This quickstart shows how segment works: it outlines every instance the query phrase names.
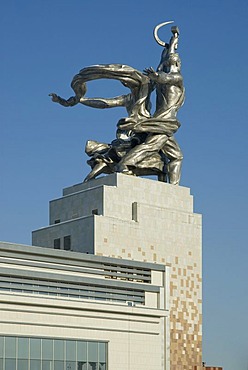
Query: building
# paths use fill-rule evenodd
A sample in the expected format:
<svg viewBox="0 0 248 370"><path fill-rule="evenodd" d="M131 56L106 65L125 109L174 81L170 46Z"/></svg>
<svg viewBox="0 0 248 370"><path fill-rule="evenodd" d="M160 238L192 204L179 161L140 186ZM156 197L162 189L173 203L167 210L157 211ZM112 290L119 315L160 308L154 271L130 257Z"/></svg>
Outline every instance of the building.
<svg viewBox="0 0 248 370"><path fill-rule="evenodd" d="M201 339L202 335L202 311L201 216L193 212L193 199L188 188L120 174L114 174L64 189L62 197L50 202L50 219L49 226L33 232L33 247L0 243L1 269L1 335L0 370L42 370L106 370L137 370L141 369L186 370L201 369L202 359Z"/></svg>

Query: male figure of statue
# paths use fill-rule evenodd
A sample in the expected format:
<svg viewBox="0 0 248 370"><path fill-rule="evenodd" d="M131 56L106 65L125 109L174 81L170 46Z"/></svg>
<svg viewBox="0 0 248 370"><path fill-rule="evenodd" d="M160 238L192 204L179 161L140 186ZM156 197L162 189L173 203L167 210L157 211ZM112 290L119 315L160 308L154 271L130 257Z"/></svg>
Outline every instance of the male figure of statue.
<svg viewBox="0 0 248 370"><path fill-rule="evenodd" d="M181 166L183 157L180 148L173 135L181 125L176 117L178 109L183 105L185 92L183 85L183 79L181 73L181 62L178 53L175 52L178 42L178 28L172 28L173 35L169 45L165 43L165 49L162 54L162 58L156 73L152 68L145 69L144 72L156 85L157 100L156 101L156 109L153 117L144 120L133 126L127 124L119 125L120 129L130 129L137 133L146 132L148 135L145 141L131 149L122 159L117 166L117 170L124 173L131 174L133 170L140 162L144 162L155 152L163 153L168 158L167 168L167 172L170 184L179 184L181 171Z"/></svg>

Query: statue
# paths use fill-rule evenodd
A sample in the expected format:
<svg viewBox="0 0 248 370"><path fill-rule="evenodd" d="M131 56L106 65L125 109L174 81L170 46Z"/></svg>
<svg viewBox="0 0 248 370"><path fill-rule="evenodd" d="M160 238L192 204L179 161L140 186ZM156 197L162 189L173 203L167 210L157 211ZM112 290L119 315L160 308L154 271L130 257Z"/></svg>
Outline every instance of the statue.
<svg viewBox="0 0 248 370"><path fill-rule="evenodd" d="M158 175L158 180L168 182L175 185L179 184L181 172L181 166L183 157L179 146L174 138L174 134L181 125L177 118L177 113L184 101L185 91L183 85L183 79L180 71L181 63L177 50L179 35L178 27L171 27L172 35L169 43L165 43L158 38L158 30L163 26L173 22L171 21L162 23L155 27L154 32L155 40L164 48L162 54L160 63L156 71L151 67L145 69L143 73L127 65L117 64L96 65L84 68L73 78L71 86L76 95L66 100L53 93L49 94L53 101L67 107L80 103L87 106L101 109L122 106L126 108L128 116L119 120L117 124L116 137L111 143L101 143L91 140L87 141L85 151L90 158L87 162L91 167L91 171L83 181L88 181L103 173L107 174L115 172L119 172L130 175ZM112 98L86 98L86 82L103 78L119 80L124 86L130 88L130 93ZM156 89L156 108L153 116L151 112L150 94Z"/></svg>

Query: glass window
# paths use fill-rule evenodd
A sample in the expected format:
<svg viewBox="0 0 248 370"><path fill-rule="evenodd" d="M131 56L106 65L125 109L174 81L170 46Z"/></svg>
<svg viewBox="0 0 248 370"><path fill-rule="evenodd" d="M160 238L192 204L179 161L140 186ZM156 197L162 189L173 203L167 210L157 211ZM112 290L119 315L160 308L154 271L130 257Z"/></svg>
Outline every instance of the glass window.
<svg viewBox="0 0 248 370"><path fill-rule="evenodd" d="M33 360L32 358L30 361L30 370L41 370L41 360L35 359Z"/></svg>
<svg viewBox="0 0 248 370"><path fill-rule="evenodd" d="M88 361L91 362L98 362L98 343L94 342L88 342Z"/></svg>
<svg viewBox="0 0 248 370"><path fill-rule="evenodd" d="M33 359L40 359L41 357L41 339L35 338L31 338L30 341L30 358Z"/></svg>
<svg viewBox="0 0 248 370"><path fill-rule="evenodd" d="M60 243L60 238L56 238L58 239L54 239L54 249L60 249L61 244Z"/></svg>
<svg viewBox="0 0 248 370"><path fill-rule="evenodd" d="M64 362L62 361L54 361L54 370L64 370Z"/></svg>
<svg viewBox="0 0 248 370"><path fill-rule="evenodd" d="M18 359L17 364L17 370L28 370L28 360L26 359Z"/></svg>
<svg viewBox="0 0 248 370"><path fill-rule="evenodd" d="M66 370L77 370L76 367L76 362L74 361L75 362L71 361L66 361Z"/></svg>
<svg viewBox="0 0 248 370"><path fill-rule="evenodd" d="M5 370L15 370L16 368L16 359L12 359L6 358L5 361Z"/></svg>
<svg viewBox="0 0 248 370"><path fill-rule="evenodd" d="M78 369L76 370L87 370L87 362L79 361L78 364Z"/></svg>
<svg viewBox="0 0 248 370"><path fill-rule="evenodd" d="M97 370L97 362L89 362L88 365L88 370Z"/></svg>
<svg viewBox="0 0 248 370"><path fill-rule="evenodd" d="M79 361L86 362L87 360L87 342L80 341L78 342L77 343L77 360Z"/></svg>
<svg viewBox="0 0 248 370"><path fill-rule="evenodd" d="M16 338L14 337L6 337L5 340L5 357L8 358L16 358Z"/></svg>
<svg viewBox="0 0 248 370"><path fill-rule="evenodd" d="M54 359L57 360L63 360L64 358L64 341L62 340L54 340Z"/></svg>
<svg viewBox="0 0 248 370"><path fill-rule="evenodd" d="M76 341L66 341L66 361L76 361Z"/></svg>
<svg viewBox="0 0 248 370"><path fill-rule="evenodd" d="M0 337L0 358L3 358L4 344L4 337Z"/></svg>
<svg viewBox="0 0 248 370"><path fill-rule="evenodd" d="M3 358L4 350L4 337L0 337L0 358Z"/></svg>
<svg viewBox="0 0 248 370"><path fill-rule="evenodd" d="M42 359L47 360L52 360L53 358L53 340L49 339L42 339Z"/></svg>
<svg viewBox="0 0 248 370"><path fill-rule="evenodd" d="M99 362L105 363L106 361L106 344L104 343L100 343L98 344L99 354Z"/></svg>
<svg viewBox="0 0 248 370"><path fill-rule="evenodd" d="M106 363L99 363L99 370L106 370Z"/></svg>
<svg viewBox="0 0 248 370"><path fill-rule="evenodd" d="M70 250L71 248L71 236L69 235L67 236L65 236L64 239L64 250Z"/></svg>
<svg viewBox="0 0 248 370"><path fill-rule="evenodd" d="M53 370L53 362L48 360L43 360L42 363L42 370ZM61 369L63 370L63 368ZM26 368L25 370L27 370Z"/></svg>
<svg viewBox="0 0 248 370"><path fill-rule="evenodd" d="M27 338L18 338L18 356L16 356L20 359L28 359L29 357L29 339Z"/></svg>
<svg viewBox="0 0 248 370"><path fill-rule="evenodd" d="M107 343L98 342L54 339L41 338L9 337L0 337L0 370L106 370L106 361Z"/></svg>

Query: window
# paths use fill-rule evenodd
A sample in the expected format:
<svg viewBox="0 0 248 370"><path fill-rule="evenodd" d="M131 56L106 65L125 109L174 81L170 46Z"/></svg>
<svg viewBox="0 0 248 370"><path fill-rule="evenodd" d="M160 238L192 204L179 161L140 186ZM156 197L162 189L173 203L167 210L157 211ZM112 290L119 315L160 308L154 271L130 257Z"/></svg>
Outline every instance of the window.
<svg viewBox="0 0 248 370"><path fill-rule="evenodd" d="M0 370L57 370L107 370L106 357L107 347L107 343L103 342L76 340L50 339L46 338L8 337L0 336Z"/></svg>
<svg viewBox="0 0 248 370"><path fill-rule="evenodd" d="M7 358L5 360L5 370L15 370L16 366L16 362L15 359L11 359Z"/></svg>
<svg viewBox="0 0 248 370"><path fill-rule="evenodd" d="M4 358L3 357L4 351L4 337L0 337L0 359ZM0 368L1 370L1 366Z"/></svg>
<svg viewBox="0 0 248 370"><path fill-rule="evenodd" d="M6 358L13 359L16 357L16 338L14 337L6 337L5 342L5 354Z"/></svg>
<svg viewBox="0 0 248 370"><path fill-rule="evenodd" d="M106 344L104 343L98 343L98 348L99 358L99 362L102 363L106 363Z"/></svg>
<svg viewBox="0 0 248 370"><path fill-rule="evenodd" d="M87 362L78 362L78 370L87 370Z"/></svg>
<svg viewBox="0 0 248 370"><path fill-rule="evenodd" d="M18 359L17 364L17 369L20 370L27 370L28 368L28 360L26 359ZM14 368L15 370L15 367Z"/></svg>
<svg viewBox="0 0 248 370"><path fill-rule="evenodd" d="M65 236L64 239L64 250L71 250L71 236L69 235L67 236Z"/></svg>
<svg viewBox="0 0 248 370"><path fill-rule="evenodd" d="M20 360L21 362L22 358L24 360L28 358L29 352L29 342L28 338L18 338L18 357Z"/></svg>
<svg viewBox="0 0 248 370"><path fill-rule="evenodd" d="M138 207L137 202L133 202L132 205L132 220L136 222L138 222Z"/></svg>
<svg viewBox="0 0 248 370"><path fill-rule="evenodd" d="M43 339L42 342L42 360L52 360L53 358L53 340L51 339Z"/></svg>
<svg viewBox="0 0 248 370"><path fill-rule="evenodd" d="M83 370L83 365L87 363L87 342L79 341L77 343L77 361L82 365L80 365L82 368Z"/></svg>
<svg viewBox="0 0 248 370"><path fill-rule="evenodd" d="M66 359L69 361L76 361L76 341L66 341Z"/></svg>
<svg viewBox="0 0 248 370"><path fill-rule="evenodd" d="M31 359L37 359L37 360L41 358L41 339L33 338L31 339L30 340L30 355Z"/></svg>
<svg viewBox="0 0 248 370"><path fill-rule="evenodd" d="M59 360L64 359L64 341L62 340L54 340L54 358L55 360Z"/></svg>
<svg viewBox="0 0 248 370"><path fill-rule="evenodd" d="M58 239L54 239L54 249L60 249L60 238L56 238Z"/></svg>

